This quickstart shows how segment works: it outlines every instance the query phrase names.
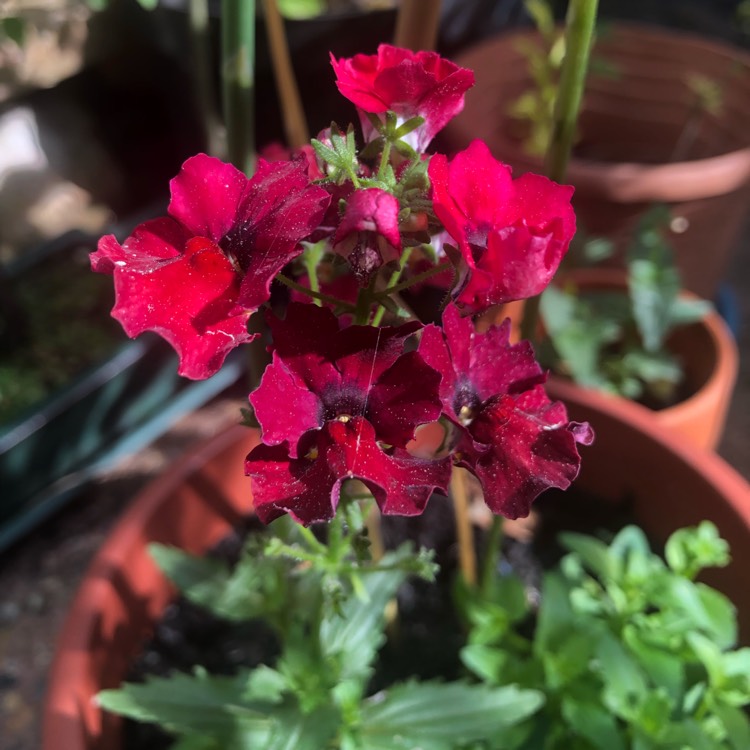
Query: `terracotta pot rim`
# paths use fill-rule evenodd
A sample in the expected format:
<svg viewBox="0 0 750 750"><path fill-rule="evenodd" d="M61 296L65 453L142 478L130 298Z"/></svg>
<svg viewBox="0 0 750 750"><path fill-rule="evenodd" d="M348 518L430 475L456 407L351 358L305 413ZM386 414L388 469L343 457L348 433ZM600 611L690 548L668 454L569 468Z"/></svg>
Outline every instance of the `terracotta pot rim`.
<svg viewBox="0 0 750 750"><path fill-rule="evenodd" d="M651 410L643 406L649 414L665 421L679 421L681 414L691 412L697 404L707 401L713 403L725 388L726 372L732 372L734 382L739 364L739 355L735 341L725 322L715 310L711 310L703 319L691 324L702 327L710 340L717 366L713 367L710 377L692 394L678 403L660 410ZM627 276L625 270L613 268L584 268L572 270L562 277L589 287L614 287L626 292ZM698 299L698 296L684 290L680 293L688 299ZM563 377L554 375L551 379L569 382ZM575 385L579 389L593 392L596 390ZM628 401L622 397L615 397Z"/></svg>
<svg viewBox="0 0 750 750"><path fill-rule="evenodd" d="M694 471L702 475L713 485L721 488L730 505L743 520L746 525L750 528L750 485L739 472L718 455L695 444L654 420L652 412L644 406L628 400L590 389L583 389L563 379L555 379L552 388L554 398L563 401L584 402L590 407L629 424L648 436L650 441L662 443L666 448ZM595 432L597 425L591 424Z"/></svg>
<svg viewBox="0 0 750 750"><path fill-rule="evenodd" d="M657 164L635 161L604 161L572 155L568 167L568 179L580 190L594 193L620 203L683 202L724 195L740 189L750 182L750 143L744 146L710 157ZM745 50L688 32L633 22L618 21L612 24L614 39L619 35L651 38L655 44L666 39L669 43L695 46L698 54L705 53L729 57L750 68L750 56ZM534 36L536 32L530 29L508 31L478 43L457 57L456 63L471 67L475 58L501 44L507 44L516 39ZM455 122L447 127L461 134L460 141L470 139L470 133L463 133L461 124ZM542 166L541 160L525 154L523 159L539 171Z"/></svg>
<svg viewBox="0 0 750 750"><path fill-rule="evenodd" d="M118 567L126 566L131 550L145 539L144 530L166 497L177 490L186 478L223 450L246 435L248 429L234 419L218 429L214 436L198 444L170 466L157 478L150 482L137 494L117 521L87 569L69 608L56 643L55 656L49 671L48 685L43 714L43 748L57 747L56 740L48 735L48 727L54 725L60 715L65 715L70 703L65 687L70 684L87 681L89 657L89 636L99 623L100 603L111 596L110 583L111 571Z"/></svg>

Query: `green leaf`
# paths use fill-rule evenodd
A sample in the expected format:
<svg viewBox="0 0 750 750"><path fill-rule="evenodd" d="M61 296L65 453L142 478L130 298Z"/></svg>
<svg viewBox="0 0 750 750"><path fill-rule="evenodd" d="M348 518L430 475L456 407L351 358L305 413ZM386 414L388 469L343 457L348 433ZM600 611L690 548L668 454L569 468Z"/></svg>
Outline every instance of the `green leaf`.
<svg viewBox="0 0 750 750"><path fill-rule="evenodd" d="M329 746L330 740L336 735L341 723L341 719L336 709L331 706L321 706L309 713L302 714L296 706L288 706L280 710L274 710L272 715L273 721L273 726L266 744L262 745L263 750L320 750ZM255 748L248 746L248 750L255 750Z"/></svg>
<svg viewBox="0 0 750 750"><path fill-rule="evenodd" d="M24 20L19 17L10 16L0 19L0 37L3 35L20 47L23 46L25 36L26 28Z"/></svg>
<svg viewBox="0 0 750 750"><path fill-rule="evenodd" d="M406 571L396 569L362 574L367 597L366 601L355 595L350 596L344 604L341 613L328 612L322 622L320 632L321 649L327 656L336 658L341 666L341 678L359 677L369 671L371 663L384 639L383 628L385 620L385 609L406 577ZM379 566L395 566L400 562L414 556L408 544L398 550L384 555Z"/></svg>
<svg viewBox="0 0 750 750"><path fill-rule="evenodd" d="M626 720L632 717L637 706L642 702L647 691L647 685L645 677L641 668L614 635L605 634L598 641L596 653L600 665L599 669L601 677L605 684L603 692L603 700L605 705L619 716Z"/></svg>
<svg viewBox="0 0 750 750"><path fill-rule="evenodd" d="M692 579L703 569L709 567L724 567L730 563L729 547L727 542L721 538L715 525L708 521L703 521L696 527L679 529L670 536L665 546L665 557L670 567L678 574Z"/></svg>
<svg viewBox="0 0 750 750"><path fill-rule="evenodd" d="M256 742L258 746L265 747L270 735L271 724L268 715L271 705L260 702L245 702L242 697L248 672L244 671L233 677L208 676L204 670L196 670L194 675L176 673L168 678L152 678L142 684L126 684L118 690L107 690L98 694L97 701L105 709L139 721L154 722L177 734L199 734L226 743L223 747L243 747L240 739Z"/></svg>
<svg viewBox="0 0 750 750"><path fill-rule="evenodd" d="M644 636L634 624L630 623L623 628L623 642L629 650L637 659L643 670L654 684L665 689L675 703L681 698L685 685L685 667L683 659L673 651L657 647L646 640Z"/></svg>
<svg viewBox="0 0 750 750"><path fill-rule="evenodd" d="M147 11L151 11L157 8L160 0L137 0L138 4Z"/></svg>
<svg viewBox="0 0 750 750"><path fill-rule="evenodd" d="M562 715L575 733L587 739L594 747L609 750L626 750L626 745L622 733L614 716L597 703L578 701L570 697L563 697L561 708Z"/></svg>
<svg viewBox="0 0 750 750"><path fill-rule="evenodd" d="M730 746L734 750L747 750L750 746L750 721L746 712L735 707L719 705L714 708L714 712L721 721L728 741Z"/></svg>
<svg viewBox="0 0 750 750"><path fill-rule="evenodd" d="M194 556L176 548L158 544L150 544L149 552L161 569L190 601L208 609L220 617L235 621L247 620L265 614L268 609L261 585L262 568L278 567L280 562L258 558L254 560L244 556L233 570L225 563L203 556Z"/></svg>
<svg viewBox="0 0 750 750"><path fill-rule="evenodd" d="M567 631L576 627L577 616L571 606L569 596L569 588L563 577L558 573L553 572L545 575L542 588L542 603L539 611L534 643L534 650L539 656L554 648L555 640Z"/></svg>
<svg viewBox="0 0 750 750"><path fill-rule="evenodd" d="M674 302L670 311L671 317L671 327L686 325L702 320L714 309L712 304L709 301L684 297L680 296Z"/></svg>
<svg viewBox="0 0 750 750"><path fill-rule="evenodd" d="M327 4L326 0L278 0L278 5L280 13L285 17L290 19L299 20L307 19L316 17L322 14L327 8Z"/></svg>
<svg viewBox="0 0 750 750"><path fill-rule="evenodd" d="M459 745L492 738L493 742L499 742L505 732L519 724L539 709L545 700L539 691L521 690L514 686L496 688L460 683L410 682L392 688L367 700L363 709L360 728L362 750L415 750L453 750Z"/></svg>
<svg viewBox="0 0 750 750"><path fill-rule="evenodd" d="M616 562L610 555L607 545L592 536L573 532L563 532L558 537L560 542L564 547L577 555L591 572L603 579L615 578L619 577Z"/></svg>
<svg viewBox="0 0 750 750"><path fill-rule="evenodd" d="M460 653L461 659L465 666L482 680L490 684L499 685L502 672L508 660L508 653L500 648L479 644L470 644L462 649Z"/></svg>

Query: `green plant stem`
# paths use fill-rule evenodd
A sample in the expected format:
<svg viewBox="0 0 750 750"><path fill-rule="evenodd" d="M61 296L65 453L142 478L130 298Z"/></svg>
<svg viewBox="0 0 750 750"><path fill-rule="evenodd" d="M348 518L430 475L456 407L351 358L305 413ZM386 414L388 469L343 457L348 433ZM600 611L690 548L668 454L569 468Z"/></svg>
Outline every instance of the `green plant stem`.
<svg viewBox="0 0 750 750"><path fill-rule="evenodd" d="M388 287L393 287L397 284L413 250L413 247L406 247L403 250L399 263L399 268L392 273L388 283ZM376 311L371 323L374 326L379 326L386 311L386 308L381 304Z"/></svg>
<svg viewBox="0 0 750 750"><path fill-rule="evenodd" d="M493 515L492 523L486 539L486 548L481 570L480 583L481 590L486 594L490 587L496 573L497 566L497 562L499 558L503 526L503 517L499 515Z"/></svg>
<svg viewBox="0 0 750 750"><path fill-rule="evenodd" d="M222 22L221 26L222 60L223 107L227 138L227 154L229 161L248 175L253 174L255 161L254 127L255 123L254 97L255 19L255 0L222 0Z"/></svg>
<svg viewBox="0 0 750 750"><path fill-rule="evenodd" d="M564 180L575 134L582 97L584 91L597 12L598 0L570 0L566 20L565 43L565 56L561 67L560 82L554 110L552 134L546 158L546 174L550 179L560 182Z"/></svg>
<svg viewBox="0 0 750 750"><path fill-rule="evenodd" d="M219 135L219 120L216 105L216 96L212 74L212 61L210 37L210 23L208 7L208 0L190 0L189 9L190 39L191 37L193 72L197 100L204 133L206 148L209 154L220 156Z"/></svg>
<svg viewBox="0 0 750 750"><path fill-rule="evenodd" d="M545 171L548 177L557 182L562 182L565 178L584 90L599 0L570 0L566 20L565 43L565 56L561 67L560 80L554 111L552 133L545 161ZM539 312L539 296L526 300L521 327L521 337L532 342L536 340Z"/></svg>
<svg viewBox="0 0 750 750"><path fill-rule="evenodd" d="M373 295L373 301L377 302L399 292L409 288L443 272L450 269L452 267L450 263L443 263L402 282L394 286L390 286L383 290Z"/></svg>
<svg viewBox="0 0 750 750"><path fill-rule="evenodd" d="M355 306L353 304L330 295L314 291L296 282L282 274L277 274L276 279L289 288L299 292L316 300L329 303L341 308L343 310L349 312L355 312Z"/></svg>

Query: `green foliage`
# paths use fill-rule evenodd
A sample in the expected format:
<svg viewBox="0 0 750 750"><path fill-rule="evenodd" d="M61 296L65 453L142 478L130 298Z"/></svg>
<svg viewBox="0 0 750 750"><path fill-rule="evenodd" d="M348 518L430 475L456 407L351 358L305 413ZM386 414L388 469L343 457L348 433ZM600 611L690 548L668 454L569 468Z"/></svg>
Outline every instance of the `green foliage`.
<svg viewBox="0 0 750 750"><path fill-rule="evenodd" d="M367 698L367 689L385 633L387 606L409 574L432 580L436 569L430 552L415 552L407 545L385 554L376 564L370 560L364 528L365 510L352 498L341 503L323 544L312 532L283 517L273 524L272 533L251 535L235 566L161 545L150 547L155 560L189 600L232 622L260 617L274 630L281 652L274 662L227 677L212 677L199 667L192 675L179 674L100 693L101 706L140 721L156 722L177 736L181 750L242 750L260 747L270 750L318 750L325 747L359 750L393 747L451 750L491 736L490 749L514 733L517 725L540 707L542 695L533 691L456 683L444 684L411 682Z"/></svg>
<svg viewBox="0 0 750 750"><path fill-rule="evenodd" d="M750 723L742 708L750 704L750 649L733 650L737 634L734 608L724 595L693 579L705 566L728 564L727 546L709 521L674 533L666 544L666 561L652 552L644 533L635 527L624 528L609 545L581 534L562 534L561 541L570 552L545 579L542 598L531 637L526 636L532 608L519 606L518 583L496 588L487 601L477 594L464 598L461 606L470 625L469 641L461 655L466 666L488 685L501 685L513 681L521 687L545 693L544 707L533 719L534 729L518 747L527 750L622 748L726 750L748 746ZM492 606L507 613L494 615L495 628L488 628L487 613Z"/></svg>
<svg viewBox="0 0 750 750"><path fill-rule="evenodd" d="M365 750L391 750L419 748L423 750L446 750L484 739L486 748L507 747L508 730L537 711L544 701L540 692L528 690L520 690L514 686L494 688L460 682L446 683L429 683L409 682L369 699L366 703L359 728L360 749Z"/></svg>
<svg viewBox="0 0 750 750"><path fill-rule="evenodd" d="M683 378L681 363L666 347L667 338L675 328L700 320L712 308L708 302L680 297L680 276L674 264L672 249L664 237L664 228L669 219L668 209L657 205L641 219L627 254L628 294L607 291L593 290L581 294L571 285L563 289L549 286L541 297L540 312L552 346L541 354L547 365L585 386L603 390L658 406L667 405L675 399L677 390Z"/></svg>

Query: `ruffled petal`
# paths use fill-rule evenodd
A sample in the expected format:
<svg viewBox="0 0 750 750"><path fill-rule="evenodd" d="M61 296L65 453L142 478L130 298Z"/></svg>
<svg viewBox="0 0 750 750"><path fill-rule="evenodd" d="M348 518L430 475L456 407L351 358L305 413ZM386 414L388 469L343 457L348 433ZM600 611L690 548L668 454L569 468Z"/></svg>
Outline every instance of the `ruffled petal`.
<svg viewBox="0 0 750 750"><path fill-rule="evenodd" d="M323 422L323 406L318 396L292 374L275 351L272 363L266 367L259 385L249 398L262 429L262 442L267 445L279 445L287 441L292 456L296 457L296 449L299 440L304 433L311 429L319 428Z"/></svg>
<svg viewBox="0 0 750 750"><path fill-rule="evenodd" d="M417 352L410 352L400 356L392 366L385 370L369 393L367 404L367 414L374 427L379 439L387 444L404 448L414 437L417 426L438 419L442 410L440 401L437 396L440 379L440 374L427 364Z"/></svg>
<svg viewBox="0 0 750 750"><path fill-rule="evenodd" d="M485 501L493 512L512 519L528 515L533 500L542 492L551 487L566 489L578 474L581 460L576 443L589 444L594 436L589 426L569 422L563 403L550 402L541 385L535 388L517 396L502 395L489 400L483 407L468 429L469 440L463 441L461 463L476 475L482 485Z"/></svg>
<svg viewBox="0 0 750 750"><path fill-rule="evenodd" d="M112 271L115 282L115 306L111 312L131 338L147 330L156 332L171 344L180 357L179 374L192 379L204 379L216 373L230 350L255 338L247 332L247 321L252 311L238 306L239 276L218 247L209 240L202 238L189 238L186 231L169 218L142 224L123 245L119 246L112 237L102 238L97 253L92 254L92 264L96 270ZM171 243L184 243L184 247L176 247Z"/></svg>
<svg viewBox="0 0 750 750"><path fill-rule="evenodd" d="M170 215L183 224L192 234L209 238L217 244L235 224L240 200L248 184L248 178L233 165L202 153L185 160L178 175L170 181L171 199L168 210Z"/></svg>
<svg viewBox="0 0 750 750"><path fill-rule="evenodd" d="M345 479L359 479L370 489L384 514L416 515L422 512L434 490L445 491L450 478L451 463L449 458L434 461L412 457L405 451L398 451L391 455L384 452L376 441L374 428L365 419L357 417L350 420L328 422L316 435L315 451L308 451L305 458L289 459L284 447L257 446L247 457L245 472L251 477L255 507L260 519L266 523L287 512L303 525L332 519L339 501L341 486Z"/></svg>

